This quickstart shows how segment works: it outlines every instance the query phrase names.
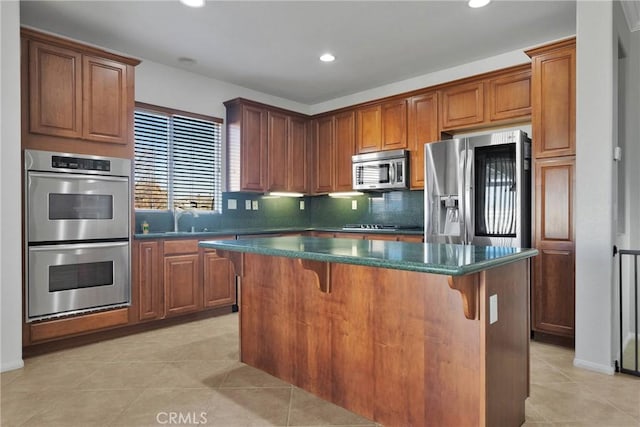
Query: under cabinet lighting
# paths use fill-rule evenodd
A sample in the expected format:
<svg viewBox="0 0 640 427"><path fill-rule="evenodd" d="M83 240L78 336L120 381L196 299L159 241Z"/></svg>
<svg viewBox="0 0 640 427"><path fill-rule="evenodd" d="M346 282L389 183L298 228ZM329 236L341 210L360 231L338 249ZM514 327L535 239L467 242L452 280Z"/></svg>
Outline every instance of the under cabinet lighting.
<svg viewBox="0 0 640 427"><path fill-rule="evenodd" d="M469 0L468 2L468 6L472 8L478 8L483 7L489 4L491 0Z"/></svg>
<svg viewBox="0 0 640 427"><path fill-rule="evenodd" d="M269 196L280 197L295 197L297 198L304 197L304 194L300 193L292 192L271 192L270 191Z"/></svg>
<svg viewBox="0 0 640 427"><path fill-rule="evenodd" d="M179 0L181 3L187 6L197 8L204 6L205 2L205 0Z"/></svg>
<svg viewBox="0 0 640 427"><path fill-rule="evenodd" d="M339 192L329 193L328 195L331 197L337 198L344 197L353 197L363 195L364 193L356 191L351 191L353 192Z"/></svg>

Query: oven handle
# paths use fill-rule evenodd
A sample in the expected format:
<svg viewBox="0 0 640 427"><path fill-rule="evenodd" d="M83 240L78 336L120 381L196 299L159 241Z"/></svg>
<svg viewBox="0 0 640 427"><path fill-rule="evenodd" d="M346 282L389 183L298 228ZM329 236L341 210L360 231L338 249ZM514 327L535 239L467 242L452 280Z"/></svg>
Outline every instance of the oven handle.
<svg viewBox="0 0 640 427"><path fill-rule="evenodd" d="M57 251L63 250L86 249L96 249L103 248L122 247L127 246L131 243L128 241L119 241L117 242L86 243L68 244L47 245L39 246L30 246L28 250L34 252Z"/></svg>
<svg viewBox="0 0 640 427"><path fill-rule="evenodd" d="M64 176L64 179L68 179L87 180L87 179L104 181L121 182L128 182L129 178L127 177L116 176L94 175L77 174L69 173L37 172L39 171L29 171L28 173L29 177L37 177L58 179Z"/></svg>

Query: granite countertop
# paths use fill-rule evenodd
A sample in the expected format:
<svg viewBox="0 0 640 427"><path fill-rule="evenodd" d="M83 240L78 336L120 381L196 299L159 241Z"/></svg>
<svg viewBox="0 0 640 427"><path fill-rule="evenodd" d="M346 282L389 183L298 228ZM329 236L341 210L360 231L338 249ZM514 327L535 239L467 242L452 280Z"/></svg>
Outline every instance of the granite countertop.
<svg viewBox="0 0 640 427"><path fill-rule="evenodd" d="M174 232L153 232L145 234L139 233L134 234L134 239L184 238L203 238L220 236L237 235L268 234L291 233L317 231L320 232L333 232L363 234L391 234L414 235L421 235L424 233L422 229L406 229L390 230L370 229L354 230L356 229L347 230L337 227L322 227L300 228L291 227L287 228L242 228L211 231L200 231L190 232L186 231Z"/></svg>
<svg viewBox="0 0 640 427"><path fill-rule="evenodd" d="M463 245L410 243L391 241L380 241L342 238L344 239L332 239L294 236L292 237L271 237L233 240L205 241L199 243L202 247L234 251L338 263L360 265L456 276L477 272L538 255L537 249L528 249Z"/></svg>

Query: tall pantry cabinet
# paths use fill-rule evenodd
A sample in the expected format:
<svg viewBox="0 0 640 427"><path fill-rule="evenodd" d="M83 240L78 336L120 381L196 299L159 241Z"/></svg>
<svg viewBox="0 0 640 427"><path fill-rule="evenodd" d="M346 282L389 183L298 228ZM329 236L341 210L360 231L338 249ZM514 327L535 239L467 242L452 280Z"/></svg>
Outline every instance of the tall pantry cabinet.
<svg viewBox="0 0 640 427"><path fill-rule="evenodd" d="M532 93L533 109L532 116L533 150L535 182L535 202L534 245L540 252L533 262L532 289L532 329L534 333L547 334L572 340L575 332L575 240L574 217L575 161L576 146L575 135L575 37L527 51L532 60Z"/></svg>

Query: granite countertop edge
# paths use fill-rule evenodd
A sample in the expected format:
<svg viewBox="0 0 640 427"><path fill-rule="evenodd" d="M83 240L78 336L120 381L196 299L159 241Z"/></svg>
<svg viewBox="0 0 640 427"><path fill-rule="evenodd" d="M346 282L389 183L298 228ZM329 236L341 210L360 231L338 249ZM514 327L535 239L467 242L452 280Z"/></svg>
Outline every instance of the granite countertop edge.
<svg viewBox="0 0 640 427"><path fill-rule="evenodd" d="M247 253L305 259L317 261L386 268L435 274L455 276L460 276L475 273L532 257L538 254L537 249L524 249L520 252L494 259L478 261L468 265L454 267L422 262L371 257L367 256L352 256L340 254L331 254L305 251L301 250L291 250L262 246L248 246L241 241L203 241L198 244L203 247L208 248ZM424 245L421 243L395 242L383 242L381 244Z"/></svg>

